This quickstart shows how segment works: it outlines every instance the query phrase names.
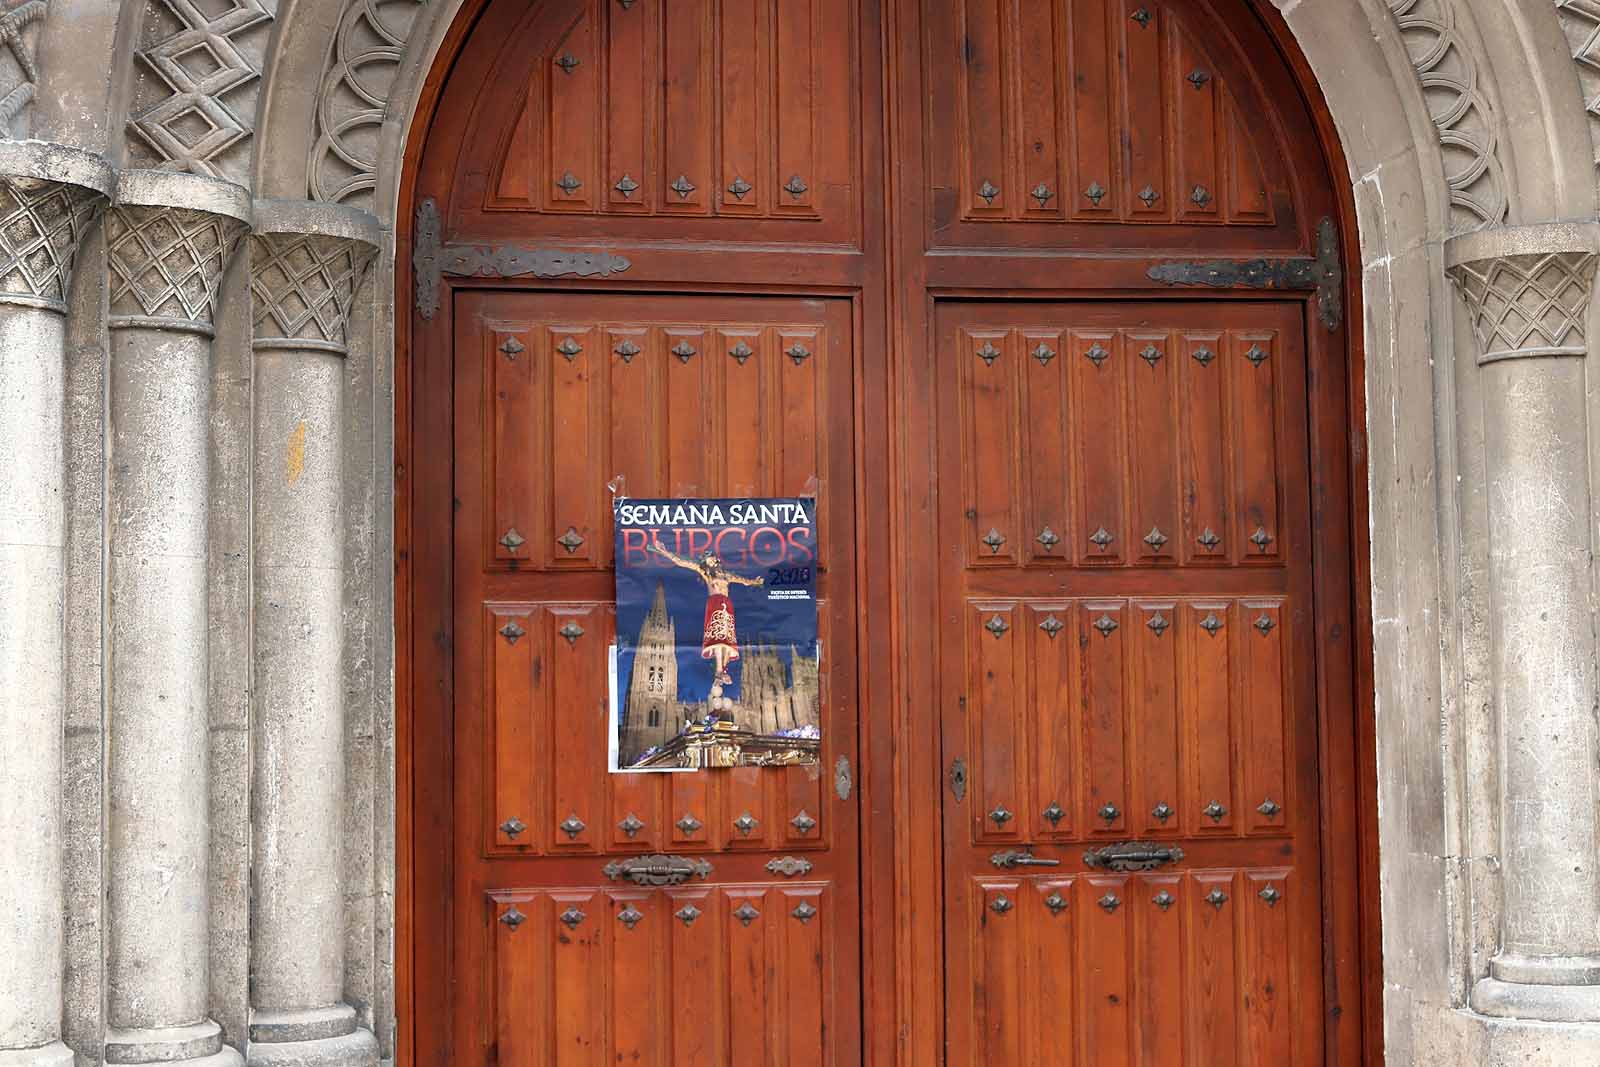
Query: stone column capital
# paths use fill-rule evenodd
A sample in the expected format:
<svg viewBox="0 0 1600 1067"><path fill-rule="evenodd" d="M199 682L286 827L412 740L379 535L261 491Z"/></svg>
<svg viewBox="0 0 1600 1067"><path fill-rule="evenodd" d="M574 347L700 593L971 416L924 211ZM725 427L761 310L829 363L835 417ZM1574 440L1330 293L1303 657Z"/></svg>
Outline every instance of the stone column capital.
<svg viewBox="0 0 1600 1067"><path fill-rule="evenodd" d="M1553 222L1525 226L1488 228L1454 238L1445 245L1447 273L1466 303L1478 343L1480 364L1516 358L1586 355L1587 349L1586 324L1600 249L1600 222Z"/></svg>
<svg viewBox="0 0 1600 1067"><path fill-rule="evenodd" d="M347 329L355 295L382 242L382 229L377 219L368 212L338 204L279 200L256 202L256 230L251 240L251 283L254 302L255 347L319 349L345 355L348 351Z"/></svg>
<svg viewBox="0 0 1600 1067"><path fill-rule="evenodd" d="M182 172L135 170L120 174L116 200L107 215L107 247L111 274L110 327L140 326L184 330L211 335L216 291L232 254L252 220L251 203L247 190L230 182Z"/></svg>
<svg viewBox="0 0 1600 1067"><path fill-rule="evenodd" d="M20 304L64 311L75 253L85 233L106 204L114 184L113 171L102 157L85 151L43 141L0 141L0 303Z"/></svg>

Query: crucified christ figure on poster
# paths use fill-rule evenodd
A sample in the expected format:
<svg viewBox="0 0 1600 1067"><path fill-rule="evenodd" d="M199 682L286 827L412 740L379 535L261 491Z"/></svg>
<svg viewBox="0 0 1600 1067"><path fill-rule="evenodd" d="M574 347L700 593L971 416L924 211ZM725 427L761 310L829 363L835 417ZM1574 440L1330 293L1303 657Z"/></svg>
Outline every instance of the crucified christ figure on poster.
<svg viewBox="0 0 1600 1067"><path fill-rule="evenodd" d="M732 701L723 697L723 687L732 683L727 665L740 657L733 606L728 592L731 584L759 587L765 584L764 578L750 578L727 571L716 554L708 552L693 560L685 559L652 540L651 548L677 566L696 572L708 588L708 596L704 619L702 658L711 660L714 668L713 683L709 695L713 713L731 709Z"/></svg>

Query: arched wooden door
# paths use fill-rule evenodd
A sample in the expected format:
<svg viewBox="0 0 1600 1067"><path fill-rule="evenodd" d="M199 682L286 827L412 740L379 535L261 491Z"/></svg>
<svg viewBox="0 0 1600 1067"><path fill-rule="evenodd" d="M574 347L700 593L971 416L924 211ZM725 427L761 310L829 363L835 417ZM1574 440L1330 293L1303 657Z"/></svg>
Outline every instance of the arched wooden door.
<svg viewBox="0 0 1600 1067"><path fill-rule="evenodd" d="M437 92L408 186L399 471L404 769L403 1044L413 1064L586 1065L1282 1065L1360 1061L1361 1008L1356 831L1349 359L1340 211L1310 112L1269 28L1245 0L757 0L486 0L464 13L433 81ZM819 517L822 763L634 776L607 774L608 646L614 641L610 501L628 497L815 496ZM644 885L618 872L644 859L696 872Z"/></svg>

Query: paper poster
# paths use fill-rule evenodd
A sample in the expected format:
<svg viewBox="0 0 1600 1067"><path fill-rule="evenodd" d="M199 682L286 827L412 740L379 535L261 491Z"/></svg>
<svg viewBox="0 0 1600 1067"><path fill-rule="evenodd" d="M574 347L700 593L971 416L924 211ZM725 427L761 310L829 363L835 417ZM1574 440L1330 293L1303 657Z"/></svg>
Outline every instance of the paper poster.
<svg viewBox="0 0 1600 1067"><path fill-rule="evenodd" d="M611 754L613 771L664 771L749 765L790 765L818 763L820 743L820 648L817 625L815 500L808 498L618 500L614 506L618 644L612 669Z"/></svg>

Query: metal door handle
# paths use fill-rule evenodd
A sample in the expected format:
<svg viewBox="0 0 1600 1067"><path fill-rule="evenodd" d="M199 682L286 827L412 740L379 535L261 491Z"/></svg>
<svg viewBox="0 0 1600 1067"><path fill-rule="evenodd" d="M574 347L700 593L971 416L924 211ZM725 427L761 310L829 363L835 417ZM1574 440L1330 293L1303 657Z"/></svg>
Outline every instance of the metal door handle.
<svg viewBox="0 0 1600 1067"><path fill-rule="evenodd" d="M678 856L662 855L651 855L607 863L602 872L613 881L623 879L641 886L665 886L681 884L693 877L707 878L711 873L712 867L709 861Z"/></svg>
<svg viewBox="0 0 1600 1067"><path fill-rule="evenodd" d="M1121 872L1148 871L1166 864L1180 861L1184 856L1182 849L1175 846L1161 846L1151 843L1133 841L1110 845L1085 853L1084 860L1087 866Z"/></svg>
<svg viewBox="0 0 1600 1067"><path fill-rule="evenodd" d="M1037 858L1027 851L1008 850L994 853L991 857L991 862L996 868L1011 869L1018 867L1054 867L1059 865L1060 859L1045 859Z"/></svg>

